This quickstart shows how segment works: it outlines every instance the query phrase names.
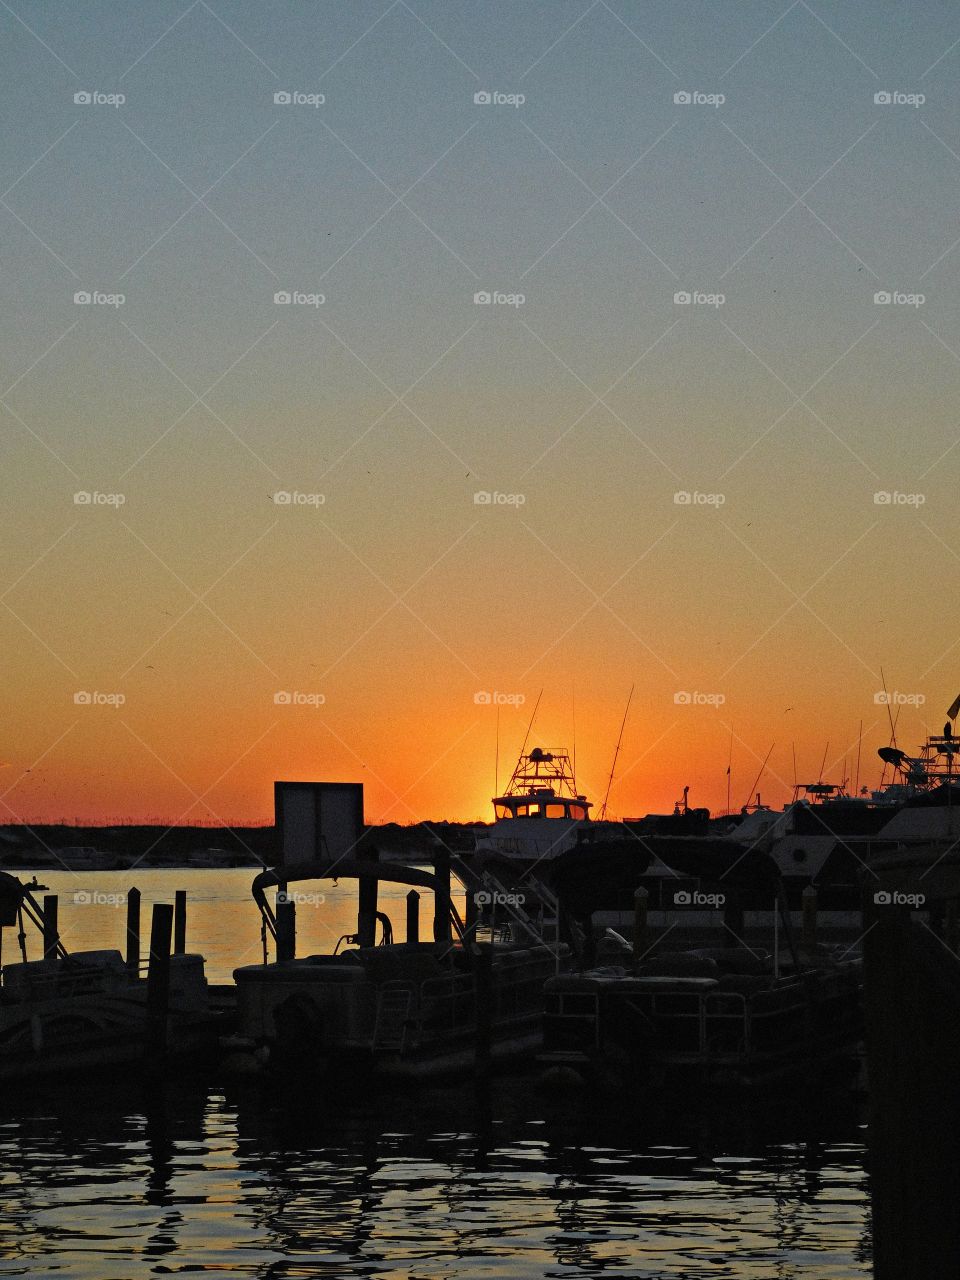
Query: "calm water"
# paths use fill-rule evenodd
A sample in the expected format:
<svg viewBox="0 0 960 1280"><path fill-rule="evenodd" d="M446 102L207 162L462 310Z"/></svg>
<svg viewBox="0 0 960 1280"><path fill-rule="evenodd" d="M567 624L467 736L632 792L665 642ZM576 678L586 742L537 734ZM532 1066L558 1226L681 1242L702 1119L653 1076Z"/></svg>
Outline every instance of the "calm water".
<svg viewBox="0 0 960 1280"><path fill-rule="evenodd" d="M187 890L187 949L205 956L207 978L214 983L230 982L237 965L261 963L260 915L249 892L256 869L232 869L92 871L79 872L49 871L13 872L26 882L34 876L59 898L59 929L68 951L107 948L125 950L126 892L133 886L141 891L141 943L144 956L148 951L150 909L155 902L173 902L176 889ZM304 894L297 907L298 954L333 951L340 936L357 931L355 881L342 883L312 882L290 886ZM409 886L381 886L380 909L392 919L397 942L405 940L405 904ZM420 908L422 937L432 936L433 894L424 889ZM27 939L29 959L42 956L41 940L35 933ZM15 959L13 931L7 931L4 961Z"/></svg>
<svg viewBox="0 0 960 1280"><path fill-rule="evenodd" d="M617 1276L799 1280L835 1280L869 1275L867 1184L860 1119L847 1102L815 1107L805 1098L764 1110L661 1111L638 1097L602 1112L575 1095L545 1096L529 1078L499 1079L483 1101L470 1088L380 1094L364 1100L327 1096L319 1079L314 1097L284 1098L257 1084L224 1087L222 1081L181 1078L162 1092L146 1092L136 1080L0 1097L0 1275L87 1280L133 1280L156 1275L281 1278L344 1277L403 1280ZM190 891L190 946L208 955L211 978L224 979L236 961L258 959L258 916L248 904L249 871L141 872L136 878L146 901L167 898L177 886ZM63 930L71 947L122 945L123 913L105 903L71 903L74 877L50 875L45 881L60 893ZM347 890L300 912L305 948L353 928ZM86 873L82 892L118 893L130 873ZM402 890L392 913L402 917Z"/></svg>
<svg viewBox="0 0 960 1280"><path fill-rule="evenodd" d="M0 1234L3 1275L119 1280L170 1274L266 1277L388 1277L392 1280L497 1277L718 1277L829 1280L870 1274L864 1254L866 1191L856 1119L840 1115L815 1134L801 1115L661 1118L583 1115L579 1106L540 1095L529 1081L499 1080L485 1110L469 1089L376 1099L363 1105L322 1097L285 1104L254 1089L247 1093L183 1087L161 1098L110 1093L19 1099L0 1119Z"/></svg>

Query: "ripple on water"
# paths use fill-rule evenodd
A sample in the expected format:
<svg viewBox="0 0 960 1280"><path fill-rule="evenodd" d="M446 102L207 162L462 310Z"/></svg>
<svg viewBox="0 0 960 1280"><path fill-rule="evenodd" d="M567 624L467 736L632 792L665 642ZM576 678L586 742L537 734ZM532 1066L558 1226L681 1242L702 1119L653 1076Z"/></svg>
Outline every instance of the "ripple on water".
<svg viewBox="0 0 960 1280"><path fill-rule="evenodd" d="M259 1096L228 1101L221 1092L172 1094L157 1108L111 1096L77 1111L74 1099L47 1100L0 1124L0 1275L82 1280L139 1280L146 1276L197 1272L275 1280L351 1276L382 1280L581 1280L601 1276L731 1280L852 1280L866 1276L867 1185L858 1130L840 1125L820 1141L794 1133L731 1130L725 1134L644 1132L615 1118L610 1123L553 1112L535 1093L494 1096L492 1121L467 1097L457 1099L453 1128L450 1097L389 1100L288 1114Z"/></svg>

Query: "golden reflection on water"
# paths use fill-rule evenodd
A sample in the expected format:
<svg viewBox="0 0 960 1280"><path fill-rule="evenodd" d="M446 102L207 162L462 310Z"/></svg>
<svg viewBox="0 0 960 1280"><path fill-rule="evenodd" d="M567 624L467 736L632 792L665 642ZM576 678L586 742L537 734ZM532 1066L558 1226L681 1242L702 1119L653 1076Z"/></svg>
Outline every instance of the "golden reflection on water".
<svg viewBox="0 0 960 1280"><path fill-rule="evenodd" d="M482 1104L469 1086L408 1096L384 1094L365 1099L318 1096L285 1099L256 1084L227 1092L185 1079L146 1100L135 1082L90 1087L80 1103L75 1089L17 1100L16 1113L0 1114L0 1274L78 1280L139 1280L140 1276L204 1272L261 1278L370 1276L401 1280L625 1276L805 1280L866 1276L867 1187L857 1117L839 1113L812 1136L802 1106L792 1115L627 1116L621 1107L599 1115L575 1100L544 1097L530 1080L500 1079Z"/></svg>
<svg viewBox="0 0 960 1280"><path fill-rule="evenodd" d="M207 980L216 983L231 983L233 970L240 965L262 963L260 918L250 892L257 868L217 869L138 869L119 871L47 871L13 872L26 882L34 875L59 898L59 929L68 951L106 948L124 950L125 944L127 890L135 887L141 891L141 951L145 956L149 939L150 909L155 902L173 902L176 889L187 891L187 949L205 956ZM298 955L333 951L340 936L357 931L356 882L311 881L297 887L302 891L297 908ZM405 939L405 901L409 886L383 884L380 891L380 909L390 917L398 941ZM421 896L420 916L422 937L429 937L433 918L433 894L425 889ZM38 934L27 938L29 959L41 958L43 948ZM11 932L5 940L5 961L15 959Z"/></svg>

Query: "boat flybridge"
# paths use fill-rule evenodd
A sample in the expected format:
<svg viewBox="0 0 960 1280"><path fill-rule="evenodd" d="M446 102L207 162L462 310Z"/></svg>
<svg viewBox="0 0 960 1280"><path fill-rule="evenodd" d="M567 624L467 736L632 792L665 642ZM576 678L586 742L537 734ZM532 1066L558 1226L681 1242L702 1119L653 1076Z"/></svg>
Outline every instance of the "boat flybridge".
<svg viewBox="0 0 960 1280"><path fill-rule="evenodd" d="M912 756L893 745L879 749L878 754L885 766L892 766L895 780L885 788L886 793L895 792L897 799L908 799L930 793L940 787L954 787L960 784L960 739L956 736L951 721L947 720L940 735L929 735L916 756ZM951 709L956 716L956 702Z"/></svg>
<svg viewBox="0 0 960 1280"><path fill-rule="evenodd" d="M565 749L536 747L521 756L504 793L493 798L495 821L491 826L477 829L476 854L502 858L511 862L539 862L551 860L580 842L585 828L591 833L602 831L608 824L596 822L591 818L592 803L578 791L569 755Z"/></svg>

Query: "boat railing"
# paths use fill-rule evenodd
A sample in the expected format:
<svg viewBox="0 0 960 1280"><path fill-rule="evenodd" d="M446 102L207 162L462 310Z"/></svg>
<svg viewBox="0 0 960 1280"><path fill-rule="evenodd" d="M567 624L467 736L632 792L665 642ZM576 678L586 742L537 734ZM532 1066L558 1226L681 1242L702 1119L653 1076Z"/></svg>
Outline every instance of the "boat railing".
<svg viewBox="0 0 960 1280"><path fill-rule="evenodd" d="M477 1020L476 983L472 972L460 972L424 980L418 984L400 979L382 985L378 998L378 1008L395 1005L399 992L411 992L409 1023L415 1040L420 1046L461 1037L475 1032ZM552 959L544 953L524 952L505 957L495 965L491 994L491 1020L494 1028L502 1028L540 1014L544 982L555 972Z"/></svg>
<svg viewBox="0 0 960 1280"><path fill-rule="evenodd" d="M616 1006L618 1010L631 1009L638 1021L656 1028L660 1053L675 1060L737 1058L779 1052L805 1043L816 1028L819 1004L822 1014L821 1029L826 1035L843 1033L842 1021L832 1018L831 998L844 999L855 976L851 974L848 980L841 979L823 990L818 1001L800 979L766 989L745 992L733 990L689 991L678 989L632 993ZM547 1015L571 1027L578 1023L581 1029L573 1039L583 1047L589 1038L593 1048L600 1049L604 1036L600 992L570 991L558 992L548 999Z"/></svg>
<svg viewBox="0 0 960 1280"><path fill-rule="evenodd" d="M102 993L106 990L118 990L129 984L130 978L127 970L92 968L73 972L65 972L61 969L54 969L44 972L31 972L17 975L12 984L6 976L2 990L5 997L18 1001L41 1000L61 997L70 998L87 994Z"/></svg>

